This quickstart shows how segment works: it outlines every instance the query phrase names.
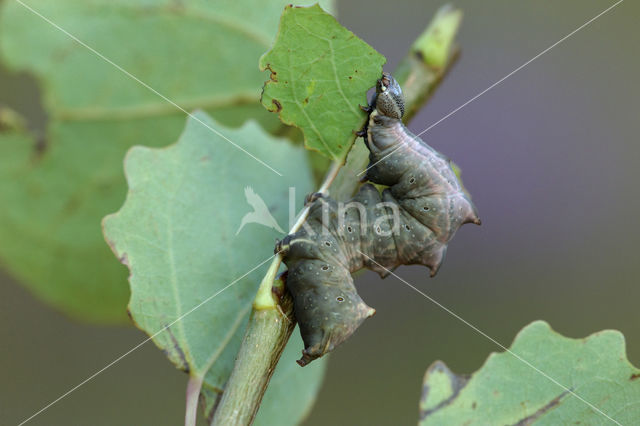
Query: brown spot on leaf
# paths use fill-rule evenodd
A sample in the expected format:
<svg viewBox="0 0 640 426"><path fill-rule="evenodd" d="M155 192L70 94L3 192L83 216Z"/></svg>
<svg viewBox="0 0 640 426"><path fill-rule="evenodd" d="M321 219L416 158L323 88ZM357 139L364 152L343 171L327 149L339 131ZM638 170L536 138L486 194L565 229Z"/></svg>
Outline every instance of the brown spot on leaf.
<svg viewBox="0 0 640 426"><path fill-rule="evenodd" d="M282 110L282 106L280 102L278 100L274 99L272 99L272 103L274 104L276 108L276 112L280 112Z"/></svg>
<svg viewBox="0 0 640 426"><path fill-rule="evenodd" d="M637 374L633 374L630 376L630 380L632 380L632 381L637 379L640 378L640 373L635 373Z"/></svg>
<svg viewBox="0 0 640 426"><path fill-rule="evenodd" d="M270 80L274 82L278 82L277 77L277 72L273 70L273 69L270 63L269 63L265 65L264 69L270 71ZM265 82L265 84L267 83L269 82Z"/></svg>

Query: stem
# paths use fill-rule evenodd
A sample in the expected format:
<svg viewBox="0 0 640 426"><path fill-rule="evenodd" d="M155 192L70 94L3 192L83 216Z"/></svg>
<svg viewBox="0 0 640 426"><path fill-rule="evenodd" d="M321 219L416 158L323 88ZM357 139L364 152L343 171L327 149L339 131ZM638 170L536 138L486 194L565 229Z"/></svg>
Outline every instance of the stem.
<svg viewBox="0 0 640 426"><path fill-rule="evenodd" d="M283 259L278 252L261 283L254 301L252 314L232 372L210 425L238 426L252 424L269 381L282 352L295 326L291 296L286 292L284 278L274 280ZM429 27L416 41L395 72L395 77L405 92L406 113L405 118L410 118L429 97L447 72L457 56L451 46L461 19L461 11L445 5L437 14ZM368 150L353 146L345 163L345 158L335 160L317 192L327 193L330 187L335 189L332 195L337 199L348 198L359 184L356 175L367 165ZM302 225L309 214L309 206L305 206L290 232L294 234Z"/></svg>
<svg viewBox="0 0 640 426"><path fill-rule="evenodd" d="M291 296L286 292L279 299L280 309L253 309L244 339L236 360L234 368L226 386L212 422L211 426L244 425L251 424L257 412L265 390L289 338L295 327L295 323L291 320L293 313L293 302Z"/></svg>
<svg viewBox="0 0 640 426"><path fill-rule="evenodd" d="M197 418L197 411L199 396L203 381L203 377L190 377L187 385L186 396L185 426L195 426Z"/></svg>

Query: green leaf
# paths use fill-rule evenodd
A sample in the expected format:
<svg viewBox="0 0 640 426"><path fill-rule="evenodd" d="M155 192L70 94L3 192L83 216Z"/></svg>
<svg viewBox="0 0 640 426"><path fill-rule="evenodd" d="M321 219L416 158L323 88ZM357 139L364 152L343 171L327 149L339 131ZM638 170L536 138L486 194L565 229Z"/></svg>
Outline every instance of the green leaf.
<svg viewBox="0 0 640 426"><path fill-rule="evenodd" d="M44 105L49 120L43 138L19 131L0 133L0 205L5 206L0 213L0 262L39 297L77 318L106 322L126 322L125 307L128 294L125 269L114 262L101 236L99 224L101 218L122 204L127 189L121 171L122 159L127 149L135 143L162 147L176 140L184 123L185 114L18 3L9 1L3 3L0 25L0 46L4 63L11 68L33 74L41 87ZM240 0L229 2L122 0L58 1L30 0L29 6L162 94L188 110L203 108L228 125L238 125L253 117L272 130L281 124L259 105L259 96L264 77L257 67L258 59L272 43L278 18L287 1Z"/></svg>
<svg viewBox="0 0 640 426"><path fill-rule="evenodd" d="M268 110L278 112L283 123L298 126L303 132L307 147L335 160L342 160L350 148L354 140L353 132L361 128L367 115L357 107L367 104L366 93L381 75L386 59L370 46L343 27L331 16L317 5L306 8L288 6L282 15L278 34L274 47L260 59L260 68L271 72L271 77L264 87L262 103Z"/></svg>
<svg viewBox="0 0 640 426"><path fill-rule="evenodd" d="M106 217L103 223L105 236L117 257L129 267L131 291L130 314L138 326L148 333L174 364L195 378L204 380L205 407L213 407L232 369L257 287L271 259L274 239L283 235L267 226L249 222L242 226L245 214L254 210L259 213L262 200L279 226L286 229L289 210L289 187L295 187L298 194L311 192L312 184L304 150L267 134L253 121L236 130L224 129L225 134L236 143L265 161L286 172L284 178L256 165L255 161L193 119L189 119L185 130L177 143L163 149L133 147L126 156L125 169L129 190L126 202L118 213ZM274 383L286 383L288 404L297 407L294 411L300 416L313 398L322 374L322 367L308 372L280 367L275 374ZM220 125L201 112L195 116L207 125L223 130ZM293 365L299 346L293 345L285 361ZM266 224L269 215L262 211L261 217ZM208 298L230 285L216 297ZM284 393L276 388L271 393Z"/></svg>
<svg viewBox="0 0 640 426"><path fill-rule="evenodd" d="M553 331L547 323L538 320L520 331L509 350L570 390L569 392L509 352L491 354L482 368L469 378L454 374L439 360L426 371L420 405L421 425L537 424L546 425L569 424L612 424L612 419L622 424L635 424L640 417L640 370L631 365L626 356L624 336L619 331L605 330L582 339L566 338ZM583 401L596 406L601 413Z"/></svg>

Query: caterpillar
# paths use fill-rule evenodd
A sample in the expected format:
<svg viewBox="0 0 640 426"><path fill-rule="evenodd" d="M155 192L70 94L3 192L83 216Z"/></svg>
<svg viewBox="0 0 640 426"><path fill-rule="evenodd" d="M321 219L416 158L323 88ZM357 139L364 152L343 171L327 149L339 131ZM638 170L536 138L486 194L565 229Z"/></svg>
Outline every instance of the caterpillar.
<svg viewBox="0 0 640 426"><path fill-rule="evenodd" d="M298 232L288 235L276 245L276 252L280 252L288 269L286 283L294 302L294 314L299 324L305 348L298 363L303 366L331 351L354 333L364 320L376 312L358 296L351 274L363 267L375 271L383 278L399 265L421 264L430 268L432 277L436 274L444 258L448 243L461 225L467 223L481 224L476 210L451 167L450 160L410 133L401 120L404 113L404 99L400 86L390 74L384 73L376 85L376 92L369 106L362 109L370 113L364 129L357 134L363 137L369 152L369 165L364 180L387 187L381 192L372 184L365 183L351 200L343 204L321 194L313 194L308 200L310 207L306 222Z"/></svg>

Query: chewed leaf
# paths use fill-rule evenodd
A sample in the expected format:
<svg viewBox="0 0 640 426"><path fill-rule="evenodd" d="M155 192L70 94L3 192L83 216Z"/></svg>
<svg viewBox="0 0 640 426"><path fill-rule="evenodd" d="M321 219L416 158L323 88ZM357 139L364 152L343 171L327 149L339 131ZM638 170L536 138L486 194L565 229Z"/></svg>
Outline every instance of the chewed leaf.
<svg viewBox="0 0 640 426"><path fill-rule="evenodd" d="M200 111L188 123L177 144L161 149L133 147L124 161L129 190L125 204L118 212L105 218L103 223L105 236L117 257L129 267L131 294L129 311L136 324L149 335L175 365L203 383L204 406L213 406L232 369L258 284L271 259L274 239L281 236L278 227L286 228L288 221L289 188L294 187L299 195L311 191L312 185L303 149L269 135L253 121L236 130L224 128ZM312 398L322 373L322 368L309 372L295 371L300 378L283 380L295 401L289 402L300 409L292 415L292 422L296 421ZM209 130L205 125L221 131L236 144L285 173L283 178L259 165L254 159ZM288 373L284 368L275 375Z"/></svg>
<svg viewBox="0 0 640 426"><path fill-rule="evenodd" d="M487 424L520 425L538 424L543 425L570 424L634 424L640 416L640 370L631 365L626 356L624 337L620 332L609 330L599 332L582 339L566 338L553 331L547 323L538 320L520 331L508 352L491 354L481 369L469 378L452 373L442 362L437 361L426 372L420 404L420 425L483 425Z"/></svg>
<svg viewBox="0 0 640 426"><path fill-rule="evenodd" d="M304 134L306 146L332 159L342 159L350 147L354 132L363 126L366 115L357 106L367 104L366 93L380 77L386 59L371 47L342 26L319 6L306 8L287 6L282 16L278 34L274 47L260 59L260 68L271 72L270 80L265 85L262 97L262 104L271 111L278 112L282 122L300 127Z"/></svg>

